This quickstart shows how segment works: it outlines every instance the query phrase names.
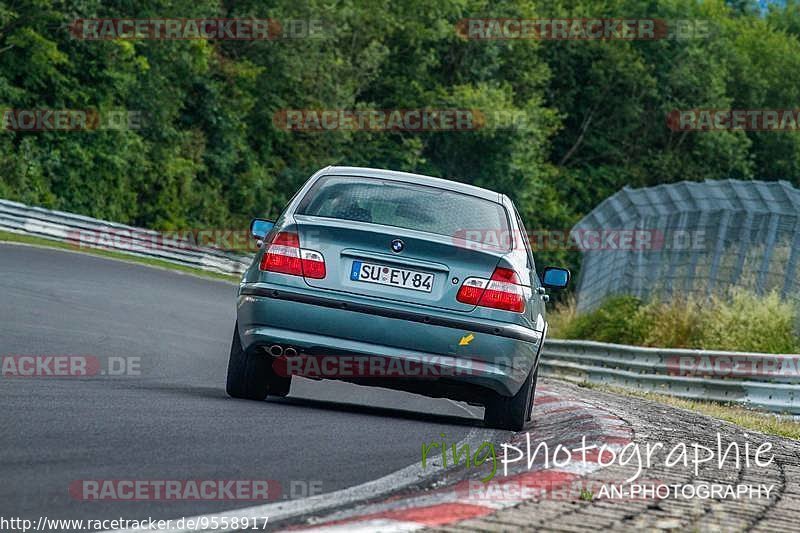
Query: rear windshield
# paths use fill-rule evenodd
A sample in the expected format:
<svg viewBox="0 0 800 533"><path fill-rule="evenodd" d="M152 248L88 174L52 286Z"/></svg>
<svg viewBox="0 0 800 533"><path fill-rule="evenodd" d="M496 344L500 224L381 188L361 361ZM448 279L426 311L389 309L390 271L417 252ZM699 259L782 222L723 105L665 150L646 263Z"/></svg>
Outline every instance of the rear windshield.
<svg viewBox="0 0 800 533"><path fill-rule="evenodd" d="M505 209L501 204L473 196L438 188L374 178L343 176L328 176L320 179L307 194L298 207L297 214L373 223L427 232L454 237L468 237L486 231L508 233L508 222Z"/></svg>

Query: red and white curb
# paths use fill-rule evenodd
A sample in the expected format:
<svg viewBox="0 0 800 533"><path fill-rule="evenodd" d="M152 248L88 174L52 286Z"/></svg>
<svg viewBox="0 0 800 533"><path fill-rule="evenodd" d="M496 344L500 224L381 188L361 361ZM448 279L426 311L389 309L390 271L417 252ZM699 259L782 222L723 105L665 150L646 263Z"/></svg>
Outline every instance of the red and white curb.
<svg viewBox="0 0 800 533"><path fill-rule="evenodd" d="M395 496L382 501L360 506L313 519L316 524L309 526L292 527L284 531L325 532L394 532L413 531L427 527L449 525L465 520L487 516L499 510L515 506L527 500L547 496L547 491L567 486L584 476L603 468L596 453L586 453L586 459L575 460L562 467L534 463L529 470L526 458L510 465L515 467L505 477L499 467L494 479L487 484L475 479L461 480L452 485L418 494ZM551 449L559 445L572 449L581 445L584 436L588 445L604 446L616 454L633 439L633 432L629 425L619 418L576 397L557 395L542 387L535 398L534 427L516 435L507 443L525 451L528 438L534 447L540 442L549 442Z"/></svg>

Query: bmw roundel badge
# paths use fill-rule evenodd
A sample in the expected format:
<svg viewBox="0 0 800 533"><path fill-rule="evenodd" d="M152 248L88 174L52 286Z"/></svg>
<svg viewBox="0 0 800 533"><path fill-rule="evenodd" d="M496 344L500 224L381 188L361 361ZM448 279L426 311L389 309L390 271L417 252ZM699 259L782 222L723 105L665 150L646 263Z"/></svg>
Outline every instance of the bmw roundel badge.
<svg viewBox="0 0 800 533"><path fill-rule="evenodd" d="M405 246L403 241L399 239L394 239L391 243L391 248L393 252L398 253L402 252L403 251Z"/></svg>

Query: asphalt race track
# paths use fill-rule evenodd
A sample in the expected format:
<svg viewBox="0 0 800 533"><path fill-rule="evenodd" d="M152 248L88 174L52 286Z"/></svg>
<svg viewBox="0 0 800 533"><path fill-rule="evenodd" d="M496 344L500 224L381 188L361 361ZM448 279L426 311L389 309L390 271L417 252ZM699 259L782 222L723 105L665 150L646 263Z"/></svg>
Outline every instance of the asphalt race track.
<svg viewBox="0 0 800 533"><path fill-rule="evenodd" d="M618 444L664 442L657 458L679 443L698 442L710 449L717 440L773 444L774 458L767 467L744 466L662 467L658 460L640 472L645 480L689 486L699 483L757 484L773 487L769 497L744 499L597 499L542 497L521 501L469 499L458 489L463 481L486 474L457 468L422 474L419 470L421 444L445 438L447 442L522 442L523 435L483 429L480 409L453 402L334 382L295 381L289 398L256 402L229 399L223 390L234 317L234 284L66 251L0 244L0 356L3 360L0 387L0 516L27 519L165 519L258 507L277 528L334 521L389 520L405 524L443 527L442 531L578 530L747 530L764 531L797 530L800 495L800 446L797 441L759 434L694 412L543 379L536 396L538 416L527 429L538 439L569 443L584 435ZM270 500L180 501L146 498L139 501L89 500L73 488L88 480L270 480ZM52 376L37 368L34 376L10 375L7 363L21 356L81 356L98 362L90 376ZM636 473L633 464L585 470L546 470L516 473L498 482L512 488L522 479L581 479L585 482L618 483ZM301 498L337 492L324 498ZM128 371L119 372L121 360Z"/></svg>
<svg viewBox="0 0 800 533"><path fill-rule="evenodd" d="M89 377L0 376L0 473L0 515L28 518L172 518L251 506L254 502L224 501L85 501L70 495L69 486L79 480L220 480L263 479L279 481L283 498L304 496L309 489L328 492L363 483L420 461L420 446L444 433L454 443L479 426L480 410L444 400L433 400L402 393L332 382L301 382L293 384L291 399L253 402L228 399L224 389L228 353L234 320L235 285L68 251L0 244L0 355L82 355L95 357L102 363L110 357L140 368L124 376L97 375Z"/></svg>

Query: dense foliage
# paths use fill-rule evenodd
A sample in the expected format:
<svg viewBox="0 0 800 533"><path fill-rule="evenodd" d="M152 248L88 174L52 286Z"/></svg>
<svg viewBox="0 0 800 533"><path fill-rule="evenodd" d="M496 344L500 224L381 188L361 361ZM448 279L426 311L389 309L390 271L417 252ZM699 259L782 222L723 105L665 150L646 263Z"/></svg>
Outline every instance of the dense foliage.
<svg viewBox="0 0 800 533"><path fill-rule="evenodd" d="M123 109L142 111L146 120L138 131L0 133L0 197L158 229L243 226L252 215L274 215L309 174L328 164L363 165L413 171L471 182L503 191L515 199L529 228L568 228L595 205L621 187L710 178L788 179L800 185L800 135L793 133L675 133L666 127L665 116L675 108L795 108L800 100L800 6L793 1L765 12L748 1L696 0L497 0L379 0L375 2L316 0L178 0L112 1L0 0L0 108ZM456 30L456 22L467 17L641 17L708 20L712 32L703 38L626 41L465 40ZM73 38L67 28L75 18L249 17L325 21L322 37L265 41L151 40L87 41ZM487 128L466 132L287 132L272 125L275 112L286 108L349 109L471 108L488 115L520 113L526 119L512 128Z"/></svg>
<svg viewBox="0 0 800 533"><path fill-rule="evenodd" d="M799 311L794 303L782 301L776 292L762 295L735 287L727 294L716 296L709 299L677 298L664 302L644 302L632 296L616 296L608 299L597 309L587 313L577 314L571 304L562 304L556 307L556 312L549 316L552 334L561 338L590 340L635 345L671 348L687 348L792 354L800 352L800 339L795 330Z"/></svg>

